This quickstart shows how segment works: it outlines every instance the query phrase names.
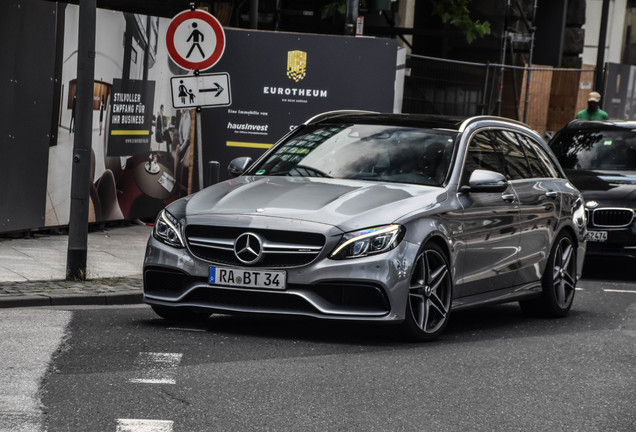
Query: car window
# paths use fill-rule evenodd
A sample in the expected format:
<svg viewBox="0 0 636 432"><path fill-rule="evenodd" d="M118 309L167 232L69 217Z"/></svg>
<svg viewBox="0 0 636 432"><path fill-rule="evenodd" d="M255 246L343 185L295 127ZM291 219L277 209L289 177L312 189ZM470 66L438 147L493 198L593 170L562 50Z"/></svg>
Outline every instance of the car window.
<svg viewBox="0 0 636 432"><path fill-rule="evenodd" d="M534 177L555 178L559 177L558 171L555 168L548 155L543 148L541 148L540 144L529 137L518 133L519 140L524 150Z"/></svg>
<svg viewBox="0 0 636 432"><path fill-rule="evenodd" d="M568 169L591 170L636 171L636 133L629 130L619 130L617 131L575 131L563 134L557 137L551 146L563 168Z"/></svg>
<svg viewBox="0 0 636 432"><path fill-rule="evenodd" d="M483 131L474 135L471 139L468 148L462 176L462 184L468 184L470 176L474 170L478 169L489 170L504 174L503 166L500 154L495 148L491 139L487 131Z"/></svg>
<svg viewBox="0 0 636 432"><path fill-rule="evenodd" d="M525 179L533 177L529 166L522 148L519 144L516 136L513 132L501 130L496 130L491 132L495 141L502 153L504 158L506 171L505 172L509 180Z"/></svg>
<svg viewBox="0 0 636 432"><path fill-rule="evenodd" d="M447 175L455 144L456 132L409 127L363 124L319 124L304 127L277 148L267 158L252 169L248 174L259 176L264 175L318 177L409 183L436 186L442 185Z"/></svg>

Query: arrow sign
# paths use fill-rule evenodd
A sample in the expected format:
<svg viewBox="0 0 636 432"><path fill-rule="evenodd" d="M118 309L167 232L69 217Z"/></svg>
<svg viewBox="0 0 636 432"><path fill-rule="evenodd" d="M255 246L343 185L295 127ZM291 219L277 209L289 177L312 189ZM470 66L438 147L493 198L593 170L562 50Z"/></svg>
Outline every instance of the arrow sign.
<svg viewBox="0 0 636 432"><path fill-rule="evenodd" d="M218 83L214 83L215 87L211 88L203 88L199 89L199 92L217 92L215 95L215 97L217 97L223 92L224 88L219 85Z"/></svg>
<svg viewBox="0 0 636 432"><path fill-rule="evenodd" d="M226 106L231 105L230 80L228 73L223 72L221 73L195 75L175 76L171 78L172 104L175 109L182 108L207 107L214 106Z"/></svg>

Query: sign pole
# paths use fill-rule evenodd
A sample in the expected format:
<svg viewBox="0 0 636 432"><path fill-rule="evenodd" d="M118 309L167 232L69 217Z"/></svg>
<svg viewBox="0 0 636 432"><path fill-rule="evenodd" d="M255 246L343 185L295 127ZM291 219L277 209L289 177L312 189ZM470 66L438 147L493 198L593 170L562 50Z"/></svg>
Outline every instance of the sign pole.
<svg viewBox="0 0 636 432"><path fill-rule="evenodd" d="M92 127L95 48L96 14L96 0L80 0L77 65L76 118L77 132L74 137L70 212L66 276L66 280L86 280L87 245L90 195L89 188L92 181L90 174L92 151Z"/></svg>
<svg viewBox="0 0 636 432"><path fill-rule="evenodd" d="M187 194L190 195L193 191L193 178L194 156L194 145L196 126L196 119L195 110L191 108L190 113L191 121L190 128L189 159L188 182Z"/></svg>
<svg viewBox="0 0 636 432"><path fill-rule="evenodd" d="M202 135L201 128L202 130L201 115L201 107L196 107L196 119L197 145L197 152L198 168L198 172L199 190L203 189L203 179L204 177L203 172L202 141Z"/></svg>

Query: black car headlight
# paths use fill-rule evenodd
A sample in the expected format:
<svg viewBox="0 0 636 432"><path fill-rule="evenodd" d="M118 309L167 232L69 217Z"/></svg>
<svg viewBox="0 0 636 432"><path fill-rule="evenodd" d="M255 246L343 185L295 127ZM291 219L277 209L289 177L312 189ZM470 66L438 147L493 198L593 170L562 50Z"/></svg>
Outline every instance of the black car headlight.
<svg viewBox="0 0 636 432"><path fill-rule="evenodd" d="M329 258L336 259L343 259L363 257L386 252L395 248L403 238L405 230L402 226L393 224L355 231L344 234L343 238L340 243L331 254Z"/></svg>
<svg viewBox="0 0 636 432"><path fill-rule="evenodd" d="M166 244L178 248L182 248L186 246L181 235L181 228L180 224L176 218L166 210L164 209L158 215L154 225L153 236L158 240Z"/></svg>

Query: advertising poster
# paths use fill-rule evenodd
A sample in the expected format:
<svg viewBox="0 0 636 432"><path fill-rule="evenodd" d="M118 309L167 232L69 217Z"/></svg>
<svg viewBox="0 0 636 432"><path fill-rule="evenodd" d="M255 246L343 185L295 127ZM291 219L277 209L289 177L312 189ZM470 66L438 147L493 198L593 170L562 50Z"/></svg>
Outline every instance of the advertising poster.
<svg viewBox="0 0 636 432"><path fill-rule="evenodd" d="M142 218L151 218L164 206L189 192L177 185L185 181L178 173L187 173L190 166L189 155L180 154L181 147L188 149L189 133L192 126L189 115L173 108L170 101L170 79L172 75L187 72L174 67L166 52L165 43L165 32L170 19L97 9L96 24L95 75L93 111L91 178L90 185L89 222ZM63 62L59 78L61 85L57 141L49 148L49 164L47 184L46 226L63 226L69 223L73 141L75 134L75 105L79 6L63 5L62 40L63 51L56 54Z"/></svg>
<svg viewBox="0 0 636 432"><path fill-rule="evenodd" d="M109 119L107 150L107 156L128 156L145 153L151 151L152 111L154 97L155 83L151 81L113 79L112 101Z"/></svg>
<svg viewBox="0 0 636 432"><path fill-rule="evenodd" d="M218 62L195 78L193 71L179 68L169 56L166 38L171 19L97 9L95 71L89 222L140 218L151 219L167 204L206 185L208 161L220 162L220 180L227 178L227 165L237 156L258 157L284 135L310 117L328 110L352 109L388 112L393 109L397 45L395 40L224 29L226 38L223 55ZM77 40L79 8L71 4L63 6L62 51L56 54L62 63L57 141L50 147L47 185L46 226L67 225L69 221L77 64ZM185 30L181 44L193 44L182 48L194 58L207 50L204 37L188 38L205 28ZM217 105L200 107L200 116L195 113L200 103L206 105L211 100ZM199 93L191 92L196 79Z"/></svg>
<svg viewBox="0 0 636 432"><path fill-rule="evenodd" d="M210 161L220 161L222 179L227 177L226 167L233 158L243 156L257 157L295 127L313 116L326 111L350 109L389 112L393 110L396 69L397 43L391 39L345 37L341 36L262 32L226 28L227 43L224 55L216 65L206 73L227 72L231 78L231 106L203 109L201 115L204 140L203 154L204 166Z"/></svg>

